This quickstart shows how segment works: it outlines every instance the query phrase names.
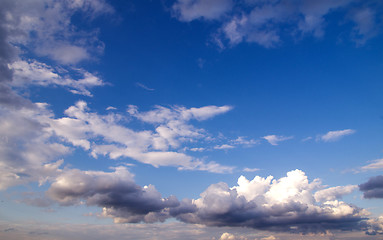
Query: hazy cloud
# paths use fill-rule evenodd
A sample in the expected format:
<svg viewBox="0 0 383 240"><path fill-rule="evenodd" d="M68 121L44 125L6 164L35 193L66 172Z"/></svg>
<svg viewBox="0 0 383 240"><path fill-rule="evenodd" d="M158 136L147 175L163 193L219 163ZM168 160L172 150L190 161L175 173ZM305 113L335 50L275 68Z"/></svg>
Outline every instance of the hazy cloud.
<svg viewBox="0 0 383 240"><path fill-rule="evenodd" d="M208 20L218 19L224 14L230 10L233 4L231 0L179 0L172 6L173 12L178 19L182 21L190 21L201 18Z"/></svg>
<svg viewBox="0 0 383 240"><path fill-rule="evenodd" d="M345 136L351 135L355 133L356 131L352 129L344 129L346 130L342 130L330 131L323 135L319 136L319 138L318 139L325 142L330 142L339 140Z"/></svg>
<svg viewBox="0 0 383 240"><path fill-rule="evenodd" d="M373 37L378 33L377 26L380 22L377 9L382 9L383 5L376 1L346 0L334 1L330 0L314 1L289 1L285 0L279 1L270 0L256 1L221 1L217 0L209 1L178 0L173 6L173 12L180 21L207 20L216 19L221 25L213 34L213 41L222 49L225 45L232 46L244 42L253 42L267 48L277 46L283 41L281 36L285 30L289 31L292 38L298 39L304 36L313 36L316 38L324 38L326 31L326 26L330 24L328 16L336 11L341 16L339 21L332 24L338 26L347 22L354 24L353 28L349 30L351 38L358 45L364 44L369 39Z"/></svg>
<svg viewBox="0 0 383 240"><path fill-rule="evenodd" d="M268 135L263 137L262 138L266 140L272 145L277 145L280 143L278 142L289 140L293 138L293 136L282 136L272 135Z"/></svg>

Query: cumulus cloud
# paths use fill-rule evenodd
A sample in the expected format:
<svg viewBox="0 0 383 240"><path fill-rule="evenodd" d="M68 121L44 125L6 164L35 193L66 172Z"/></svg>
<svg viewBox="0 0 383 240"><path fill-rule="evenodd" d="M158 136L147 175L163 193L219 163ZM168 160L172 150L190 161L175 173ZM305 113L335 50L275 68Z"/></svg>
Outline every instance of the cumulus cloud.
<svg viewBox="0 0 383 240"><path fill-rule="evenodd" d="M383 198L383 175L379 175L379 176L372 177L365 183L359 185L359 189L365 194L363 194L364 198L369 198L367 199L374 198Z"/></svg>
<svg viewBox="0 0 383 240"><path fill-rule="evenodd" d="M173 11L179 20L189 22L197 19L202 20L210 20L214 19L219 21L221 25L212 36L214 40L221 49L227 45L232 46L244 42L256 43L266 48L278 46L282 41L282 34L287 28L292 37L296 39L306 36L313 36L317 38L323 38L325 35L326 26L329 25L329 15L335 12L341 15L341 19L333 25L340 25L345 22L351 22L355 27L349 31L350 38L359 45L363 44L369 39L373 37L377 34L377 25L379 24L378 11L375 9L381 9L383 5L375 1L348 0L334 1L330 0L316 1L276 1L272 0L258 1L220 1L216 0L212 1L202 1L180 0L173 4Z"/></svg>
<svg viewBox="0 0 383 240"><path fill-rule="evenodd" d="M242 176L238 180L238 185L230 188L227 184L223 182L211 185L201 194L199 199L181 202L180 208L185 209L172 214L178 219L185 222L203 224L210 226L229 226L246 227L265 230L307 233L324 233L328 230L335 229L349 230L364 229L361 223L368 212L355 206L335 199L351 191L345 186L341 195L332 190L320 190L316 198L315 193L323 187L318 179L310 182L304 172L296 170L287 173L287 177L275 179L271 176L265 178L257 176L251 181Z"/></svg>
<svg viewBox="0 0 383 240"><path fill-rule="evenodd" d="M268 135L263 137L262 138L266 140L272 145L277 145L280 143L278 142L289 140L293 138L293 136L282 136L272 135Z"/></svg>

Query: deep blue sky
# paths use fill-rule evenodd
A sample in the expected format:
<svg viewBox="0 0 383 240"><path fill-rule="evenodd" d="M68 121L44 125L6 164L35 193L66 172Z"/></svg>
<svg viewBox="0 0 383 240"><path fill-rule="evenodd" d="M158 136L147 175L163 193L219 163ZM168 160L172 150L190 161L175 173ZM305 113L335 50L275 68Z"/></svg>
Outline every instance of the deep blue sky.
<svg viewBox="0 0 383 240"><path fill-rule="evenodd" d="M160 239L295 239L303 233L309 239L379 239L382 233L382 202L383 59L383 4L379 1L344 0L340 1L244 0L106 1L71 0L63 1L40 0L16 1L3 0L0 4L1 29L0 74L0 133L2 145L0 149L0 183L2 207L0 213L0 239L32 239L37 234L47 238L107 239L154 239L153 235Z"/></svg>

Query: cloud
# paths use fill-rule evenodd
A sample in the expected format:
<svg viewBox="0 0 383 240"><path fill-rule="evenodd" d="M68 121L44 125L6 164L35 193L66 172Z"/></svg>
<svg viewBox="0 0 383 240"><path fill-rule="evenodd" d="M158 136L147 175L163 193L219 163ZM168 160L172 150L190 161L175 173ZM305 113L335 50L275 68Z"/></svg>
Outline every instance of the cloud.
<svg viewBox="0 0 383 240"><path fill-rule="evenodd" d="M374 198L383 198L383 175L379 175L379 176L372 177L365 183L359 185L359 189L365 194L363 194L364 198L369 198L367 199Z"/></svg>
<svg viewBox="0 0 383 240"><path fill-rule="evenodd" d="M137 82L136 81L136 86L137 86L148 91L154 91L155 89L147 87L147 86L141 83Z"/></svg>
<svg viewBox="0 0 383 240"><path fill-rule="evenodd" d="M178 0L172 7L173 13L180 21L184 21L188 22L197 19L202 18L207 20L211 20L218 19L224 14L230 10L233 4L231 0Z"/></svg>
<svg viewBox="0 0 383 240"><path fill-rule="evenodd" d="M371 161L373 162L369 164L361 167L360 169L363 171L373 170L382 169L383 169L383 159L377 159L373 161Z"/></svg>
<svg viewBox="0 0 383 240"><path fill-rule="evenodd" d="M297 170L287 172L287 177L275 179L271 176L264 178L257 176L251 181L242 176L238 180L238 186L230 187L225 183L212 184L201 194L199 199L182 201L179 208L186 209L172 214L178 219L187 223L204 224L208 226L224 226L247 227L256 229L297 233L326 233L326 231L339 229L346 230L365 229L363 220L369 212L336 199L342 194L335 193L334 189L324 190L317 196L326 196L315 198L315 193L317 189L323 188L318 178L310 183L304 172ZM349 193L349 187L343 187L343 194Z"/></svg>
<svg viewBox="0 0 383 240"><path fill-rule="evenodd" d="M12 86L17 87L25 87L29 85L48 86L59 86L68 87L72 93L77 94L88 96L93 96L88 89L97 86L101 86L105 84L100 78L90 73L83 69L71 69L77 75L81 75L81 78L77 80L72 79L68 74L60 74L59 71L46 64L39 62L35 60L31 60L27 61L20 60L12 63L8 65L13 72L13 77ZM60 71L62 72L65 70L61 68Z"/></svg>
<svg viewBox="0 0 383 240"><path fill-rule="evenodd" d="M314 195L315 200L318 202L333 201L337 199L340 199L343 195L347 195L353 192L354 191L359 187L355 185L349 185L347 186L341 186L333 187L326 189L317 191Z"/></svg>
<svg viewBox="0 0 383 240"><path fill-rule="evenodd" d="M13 44L21 44L28 49L42 56L46 56L60 63L70 65L76 64L82 61L91 59L93 55L102 53L104 46L97 36L98 34L96 30L92 31L83 31L75 28L71 21L72 16L77 13L81 14L90 20L105 14L109 14L113 12L113 8L103 0L89 1L91 0L71 1L38 1L28 2L16 0L12 5L8 4L8 9L6 22L12 32L18 33L9 37L9 41Z"/></svg>
<svg viewBox="0 0 383 240"><path fill-rule="evenodd" d="M380 21L378 15L382 5L374 1L349 0L331 1L333 0L313 1L276 1L272 0L256 1L203 1L179 0L173 6L173 12L179 20L188 22L193 20L208 21L213 19L219 22L220 26L213 34L213 40L222 50L226 45L233 46L243 42L256 43L267 48L278 46L283 41L282 37L287 28L290 33L290 36L296 40L306 36L312 36L316 38L324 38L326 31L326 26L330 25L330 20L329 16L334 13L338 13L340 17L338 21L331 24L344 27L344 22L350 22L355 25L349 34L354 42L358 45L362 45L369 39L377 35L377 25Z"/></svg>
<svg viewBox="0 0 383 240"><path fill-rule="evenodd" d="M356 131L352 129L344 129L346 130L342 130L330 131L323 135L319 136L319 138L318 139L325 142L331 142L339 140L345 136L351 135L355 133Z"/></svg>
<svg viewBox="0 0 383 240"><path fill-rule="evenodd" d="M0 133L1 137L0 152L1 157L0 162L0 189L3 190L12 186L29 183L31 181L43 183L60 173L59 167L63 162L60 158L71 151L69 148L62 144L51 140L52 134L46 131L45 121L53 114L45 109L45 104L35 104L33 108L27 108L23 107L17 109L0 106Z"/></svg>
<svg viewBox="0 0 383 240"><path fill-rule="evenodd" d="M86 102L80 101L75 105L70 107L65 111L66 117L53 119L49 122L50 130L63 140L77 146L90 151L93 157L100 155L107 155L112 159L116 159L122 157L127 157L156 167L165 166L174 166L184 170L201 170L220 173L233 171L233 167L223 166L214 162L204 162L178 151L172 151L172 149L182 150L182 144L185 143L206 138L205 130L196 128L185 121L195 118L194 119L202 120L215 115L211 113L205 114L205 107L188 109L184 108L177 108L176 110L165 108L158 109L144 113L139 113L137 109L130 106L128 112L133 116L145 122L154 123L155 127L154 131L149 130L136 131L122 124L123 115L112 113L103 116L93 112L90 112ZM208 108L217 109L216 114L220 114L223 111L218 107L210 106Z"/></svg>
<svg viewBox="0 0 383 240"><path fill-rule="evenodd" d="M247 168L247 167L242 170L245 172L255 172L261 170L257 168Z"/></svg>
<svg viewBox="0 0 383 240"><path fill-rule="evenodd" d="M166 209L170 207L175 207L179 205L178 200L173 196L166 198L162 198L160 193L151 185L143 187L138 186L133 180L133 176L126 168L121 166L114 169L114 172L91 171L81 171L76 169L68 170L56 178L47 192L49 197L63 205L71 205L78 204L84 200L88 206L98 206L103 208L103 216L112 217L116 223L137 222L149 222L164 221L168 216Z"/></svg>
<svg viewBox="0 0 383 240"><path fill-rule="evenodd" d="M238 145L242 145L246 147L250 147L254 145L259 144L259 140L255 140L253 139L247 140L246 137L241 136L240 135L237 139L233 140L232 141L233 144Z"/></svg>
<svg viewBox="0 0 383 240"><path fill-rule="evenodd" d="M287 136L289 137L283 136L272 135L268 135L263 137L262 138L266 140L272 145L278 145L279 142L289 140L293 138L293 136Z"/></svg>
<svg viewBox="0 0 383 240"><path fill-rule="evenodd" d="M219 150L224 150L236 148L234 146L226 144L222 144L224 145L218 145L213 148Z"/></svg>

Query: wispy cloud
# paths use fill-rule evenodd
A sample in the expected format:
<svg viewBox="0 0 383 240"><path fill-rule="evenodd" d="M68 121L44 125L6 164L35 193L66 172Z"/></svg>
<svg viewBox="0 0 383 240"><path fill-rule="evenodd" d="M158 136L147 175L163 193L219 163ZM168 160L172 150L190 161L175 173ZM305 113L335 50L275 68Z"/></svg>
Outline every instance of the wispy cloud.
<svg viewBox="0 0 383 240"><path fill-rule="evenodd" d="M261 170L258 168L247 168L247 167L242 170L245 172L255 172Z"/></svg>
<svg viewBox="0 0 383 240"><path fill-rule="evenodd" d="M332 13L336 11L340 13L342 18L333 24L338 26L340 22L349 22L355 25L349 36L359 45L363 44L369 39L375 36L377 32L377 24L379 24L378 13L374 8L382 6L371 3L372 1L351 0L339 1L322 1L313 3L309 1L295 1L293 5L288 1L275 1L271 0L257 1L206 0L205 1L177 0L172 7L173 13L180 21L188 22L197 20L204 21L210 21L214 20L220 24L220 26L213 35L213 40L222 50L226 45L231 46L244 42L256 43L266 48L278 46L282 42L283 28L287 26L293 31L292 37L296 39L306 36L313 36L319 39L325 37L326 26L329 25L328 16Z"/></svg>
<svg viewBox="0 0 383 240"><path fill-rule="evenodd" d="M285 141L288 140L293 139L293 136L284 136L272 135L268 135L263 137L262 138L266 140L270 143L270 144L275 146L279 144L279 142Z"/></svg>
<svg viewBox="0 0 383 240"><path fill-rule="evenodd" d="M148 91L155 91L155 89L147 87L146 85L142 84L143 83L136 82L136 86L137 86Z"/></svg>
<svg viewBox="0 0 383 240"><path fill-rule="evenodd" d="M345 136L351 135L355 133L356 131L352 129L344 129L346 130L342 130L330 131L323 135L318 136L317 140L327 142L331 142L339 140Z"/></svg>
<svg viewBox="0 0 383 240"><path fill-rule="evenodd" d="M367 165L363 166L360 168L362 171L375 170L383 169L383 159L378 159L371 161L371 163Z"/></svg>

